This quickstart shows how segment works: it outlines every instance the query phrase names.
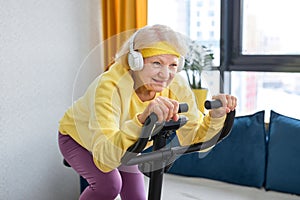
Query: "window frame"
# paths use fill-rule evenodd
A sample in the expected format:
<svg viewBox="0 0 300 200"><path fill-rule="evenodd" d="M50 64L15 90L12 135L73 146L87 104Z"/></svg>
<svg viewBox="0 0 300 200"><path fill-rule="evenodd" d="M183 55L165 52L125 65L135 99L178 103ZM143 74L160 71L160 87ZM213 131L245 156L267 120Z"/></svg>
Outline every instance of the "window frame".
<svg viewBox="0 0 300 200"><path fill-rule="evenodd" d="M221 41L220 48L221 56L220 65L221 75L225 71L251 71L274 72L300 72L300 55L242 55L242 36L241 38L242 30L242 18L241 13L243 0L221 0Z"/></svg>

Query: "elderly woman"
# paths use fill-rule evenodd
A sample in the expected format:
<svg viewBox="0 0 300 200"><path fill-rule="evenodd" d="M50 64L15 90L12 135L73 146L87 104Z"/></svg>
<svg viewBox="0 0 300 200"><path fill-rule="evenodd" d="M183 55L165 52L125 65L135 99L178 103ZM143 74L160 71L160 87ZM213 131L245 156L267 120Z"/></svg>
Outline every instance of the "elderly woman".
<svg viewBox="0 0 300 200"><path fill-rule="evenodd" d="M195 98L187 82L178 73L184 65L184 55L188 52L184 37L163 25L145 26L133 34L116 55L115 62L108 71L97 77L88 88L85 94L70 107L60 121L59 132L59 146L62 154L67 162L83 177L88 181L89 185L80 196L81 200L103 199L107 200L114 199L119 195L124 200L146 199L143 175L136 166L122 166L120 160L130 146L136 142L146 119L152 112L156 113L159 122L179 119L178 112L179 102L184 102L188 104L190 110L185 114L189 120L186 125L177 131L177 137L182 145L186 145L206 141L218 133L222 129L227 113L236 108L236 98L230 95L220 94L213 97L213 99L220 99L224 107L210 110L208 114L204 116L197 108Z"/></svg>

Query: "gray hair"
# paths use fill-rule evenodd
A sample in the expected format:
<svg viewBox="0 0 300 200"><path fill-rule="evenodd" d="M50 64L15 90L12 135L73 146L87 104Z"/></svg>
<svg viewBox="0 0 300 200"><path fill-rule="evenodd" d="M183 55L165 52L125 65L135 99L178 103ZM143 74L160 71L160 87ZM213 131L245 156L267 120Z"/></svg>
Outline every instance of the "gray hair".
<svg viewBox="0 0 300 200"><path fill-rule="evenodd" d="M133 38L134 40L134 50L144 49L145 48L150 47L154 44L161 41L166 42L174 48L180 55L184 57L187 53L188 49L187 42L188 42L188 38L183 35L183 34L176 32L172 29L169 27L165 25L161 25L157 24L158 25L146 26L138 30L127 40L116 54L115 59L116 61L127 55L129 51L130 42Z"/></svg>

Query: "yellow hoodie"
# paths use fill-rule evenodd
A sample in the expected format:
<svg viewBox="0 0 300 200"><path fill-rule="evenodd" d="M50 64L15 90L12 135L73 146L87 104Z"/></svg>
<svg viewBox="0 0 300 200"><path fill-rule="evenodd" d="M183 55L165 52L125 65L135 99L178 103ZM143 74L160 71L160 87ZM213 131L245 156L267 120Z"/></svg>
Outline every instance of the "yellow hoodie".
<svg viewBox="0 0 300 200"><path fill-rule="evenodd" d="M92 153L95 165L103 172L108 172L118 167L121 159L128 147L135 143L141 133L142 125L137 119L137 115L143 112L149 103L149 101L143 102L139 99L134 90L134 82L127 68L115 62L108 71L97 77L89 87L84 95L72 104L60 121L59 127L59 131L63 134L69 135L82 146ZM183 113L190 121L176 132L181 145L186 145L206 141L210 139L222 129L225 120L225 116L221 118L212 118L208 115L204 116L197 108L193 93L188 84L178 73L168 87L164 89L161 93L157 93L157 96L162 96L174 99L180 102L186 102L189 106L189 112Z"/></svg>

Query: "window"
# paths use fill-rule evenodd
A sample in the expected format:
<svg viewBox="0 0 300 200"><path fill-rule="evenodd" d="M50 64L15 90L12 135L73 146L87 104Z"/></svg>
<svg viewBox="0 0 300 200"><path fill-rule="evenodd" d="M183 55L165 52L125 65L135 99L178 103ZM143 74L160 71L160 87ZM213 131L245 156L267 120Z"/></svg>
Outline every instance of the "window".
<svg viewBox="0 0 300 200"><path fill-rule="evenodd" d="M163 0L165 1L157 0L148 1L148 24L165 24L173 28L173 29L186 35L190 38L194 40L199 40L204 45L212 49L215 57L213 65L217 67L220 65L219 55L220 49L220 14L221 0ZM212 17L207 15L208 12L211 13ZM211 23L214 23L214 26L211 26Z"/></svg>
<svg viewBox="0 0 300 200"><path fill-rule="evenodd" d="M214 10L210 10L209 12L208 10L208 15L209 17L213 17L215 13Z"/></svg>
<svg viewBox="0 0 300 200"><path fill-rule="evenodd" d="M207 73L206 82L214 88L213 93L222 92L230 93L238 97L239 105L237 109L237 115L241 115L250 114L260 110L266 110L266 121L268 121L269 110L274 110L295 118L300 118L300 112L297 112L296 106L300 99L300 48L298 47L300 43L300 29L297 28L297 20L300 16L298 9L300 4L299 0L208 0L152 0L147 2L149 3L149 24L162 23L170 26L174 29L185 34L195 40L199 40L206 46L210 47L213 51L215 59L213 63L217 70ZM171 12L166 12L166 8Z"/></svg>
<svg viewBox="0 0 300 200"><path fill-rule="evenodd" d="M157 0L150 0L148 3L148 24L165 24L171 27L175 30L184 34L190 38L194 40L199 40L204 45L212 49L215 58L212 64L215 66L215 70L204 72L202 74L202 78L204 87L209 88L210 94L215 94L219 93L220 89L220 73L218 69L220 62L220 14L221 0L163 0L165 1ZM208 16L208 10L210 12L212 16ZM214 27L211 26L212 20L214 23ZM172 11L170 15L170 11Z"/></svg>
<svg viewBox="0 0 300 200"><path fill-rule="evenodd" d="M211 21L211 26L214 27L215 26L215 22L213 21Z"/></svg>
<svg viewBox="0 0 300 200"><path fill-rule="evenodd" d="M203 2L202 1L198 1L197 4L198 7L202 7L203 6Z"/></svg>
<svg viewBox="0 0 300 200"><path fill-rule="evenodd" d="M223 56L227 56L228 60L225 60L226 70L233 71L258 71L281 72L300 72L300 51L297 46L299 43L298 30L295 29L296 24L292 25L288 21L299 19L300 14L297 10L288 8L296 7L297 8L300 3L298 0L287 0L282 1L262 0L223 0L224 4L223 3L224 16L222 16L223 21L225 49L229 51ZM267 14L265 14L266 10L265 8L268 8Z"/></svg>
<svg viewBox="0 0 300 200"><path fill-rule="evenodd" d="M300 15L297 9L300 2L296 0L275 1L269 0L233 0L231 1L222 1L232 4L231 7L223 3L223 7L226 19L221 22L226 25L222 36L225 42L224 49L228 52L223 52L225 57L223 63L225 67L224 71L230 71L224 85L231 86L226 90L239 98L239 106L236 112L240 115L252 113L259 110L266 110L266 122L268 122L270 110L274 110L292 117L300 118L300 114L293 103L300 101L300 73L295 73L300 71L300 49L298 49L299 39L298 35L299 31L295 28L296 24L286 22L298 19ZM265 9L268 8L267 15Z"/></svg>
<svg viewBox="0 0 300 200"><path fill-rule="evenodd" d="M291 117L300 118L299 110L297 105L300 101L300 73L267 72L232 71L231 74L231 79L230 83L231 87L231 93L236 96L237 96L239 105L237 109L238 115L243 115L252 113L256 111L265 110L265 121L268 122L269 120L270 110L274 110L280 113L287 115Z"/></svg>
<svg viewBox="0 0 300 200"><path fill-rule="evenodd" d="M200 40L201 42L202 38L202 32L198 31L197 34L197 40Z"/></svg>
<svg viewBox="0 0 300 200"><path fill-rule="evenodd" d="M295 55L300 54L300 50L299 46L300 42L300 30L290 23L294 19L299 19L300 15L299 8L300 4L300 0L286 0L282 1L266 0L244 0L242 8L242 25L241 29L242 33L242 54L247 55L253 55L257 54L262 55ZM269 8L267 14L266 13L266 8Z"/></svg>

